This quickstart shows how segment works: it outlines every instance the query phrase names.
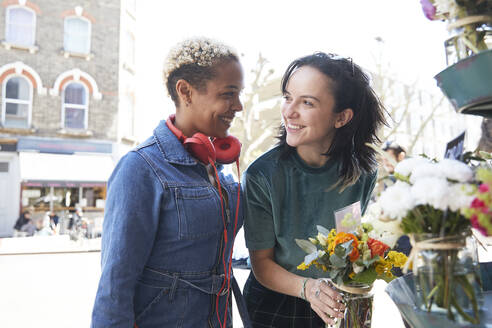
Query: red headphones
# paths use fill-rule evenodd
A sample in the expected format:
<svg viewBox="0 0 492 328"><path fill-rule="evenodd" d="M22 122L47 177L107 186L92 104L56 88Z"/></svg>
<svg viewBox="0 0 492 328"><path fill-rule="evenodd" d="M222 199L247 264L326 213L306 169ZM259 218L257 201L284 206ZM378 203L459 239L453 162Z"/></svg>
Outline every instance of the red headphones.
<svg viewBox="0 0 492 328"><path fill-rule="evenodd" d="M166 120L166 124L173 133L183 144L190 154L204 164L209 164L210 161L222 164L229 164L234 162L240 157L241 143L235 136L228 136L224 138L215 138L212 142L209 137L201 133L196 133L190 138L186 137L179 129L174 126L175 115L173 114Z"/></svg>

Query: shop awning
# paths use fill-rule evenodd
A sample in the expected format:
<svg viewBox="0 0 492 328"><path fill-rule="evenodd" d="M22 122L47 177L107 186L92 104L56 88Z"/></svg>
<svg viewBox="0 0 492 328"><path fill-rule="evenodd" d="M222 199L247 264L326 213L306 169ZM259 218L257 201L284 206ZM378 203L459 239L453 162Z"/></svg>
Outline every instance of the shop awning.
<svg viewBox="0 0 492 328"><path fill-rule="evenodd" d="M112 159L110 155L84 155L80 154L68 155L40 153L20 152L19 154L21 179L24 184L36 186L57 186L64 187L103 185L107 182L114 167Z"/></svg>

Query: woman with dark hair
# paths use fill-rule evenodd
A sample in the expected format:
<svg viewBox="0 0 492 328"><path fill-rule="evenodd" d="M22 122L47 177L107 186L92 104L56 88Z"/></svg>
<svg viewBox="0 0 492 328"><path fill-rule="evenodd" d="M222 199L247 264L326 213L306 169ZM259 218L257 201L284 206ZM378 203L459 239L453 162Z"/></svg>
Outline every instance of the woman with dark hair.
<svg viewBox="0 0 492 328"><path fill-rule="evenodd" d="M238 160L240 148L239 142L227 134L236 113L243 110L239 95L243 87L243 71L237 54L226 45L206 38L194 38L183 41L170 51L164 71L164 81L175 106L175 114L160 122L150 137L121 159L109 179L102 238L101 260L102 272L93 310L91 327L131 327L135 328L158 327L208 328L232 326L230 290L233 283L231 272L232 249L236 232L242 225L242 211L239 205L239 186L230 175L225 175L216 163L227 164Z"/></svg>
<svg viewBox="0 0 492 328"><path fill-rule="evenodd" d="M316 53L293 61L283 75L282 90L284 100L281 111L283 121L278 145L263 155L250 165L243 178L243 185L246 203L245 235L254 274L250 275L244 289L248 310L254 327L322 327L325 323L332 324L343 315L344 305L340 302L341 296L319 279L323 274L314 270L297 271L297 266L303 261L305 253L294 243L296 238L305 239L315 234L317 224L330 229L335 227L334 211L358 203L365 210L376 180L376 153L367 143L379 143L376 131L385 123L383 107L370 85L369 77L352 60L325 53Z"/></svg>

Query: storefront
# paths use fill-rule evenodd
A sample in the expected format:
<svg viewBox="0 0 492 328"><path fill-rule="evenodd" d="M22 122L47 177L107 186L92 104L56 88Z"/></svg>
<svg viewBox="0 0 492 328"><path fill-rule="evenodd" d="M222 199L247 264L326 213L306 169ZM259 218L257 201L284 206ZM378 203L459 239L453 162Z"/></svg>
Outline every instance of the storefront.
<svg viewBox="0 0 492 328"><path fill-rule="evenodd" d="M49 211L57 214L60 218L64 229L68 223L64 220L78 208L84 213L84 217L94 225L102 224L106 194L106 184L113 168L113 162L110 155L92 155L72 154L74 155L21 152L19 154L21 185L21 206L23 210L28 209L33 212L34 218L45 215Z"/></svg>
<svg viewBox="0 0 492 328"><path fill-rule="evenodd" d="M113 169L113 162L110 155L83 155L79 154L69 155L21 152L19 155L21 183L21 197L22 207L30 207L37 211L65 211L74 210L77 206L87 211L103 211L106 197L106 183Z"/></svg>
<svg viewBox="0 0 492 328"><path fill-rule="evenodd" d="M59 216L61 222L78 208L82 210L84 217L96 225L102 224L106 194L107 182L114 167L113 147L111 143L24 137L18 139L15 149L8 148L9 152L3 151L0 155L9 155L8 160L0 161L0 168L9 167L0 183L0 193L4 201L0 200L0 237L12 236L14 223L22 212L28 210L32 212L34 220L40 220L50 211ZM2 214L2 203L6 209L5 215Z"/></svg>

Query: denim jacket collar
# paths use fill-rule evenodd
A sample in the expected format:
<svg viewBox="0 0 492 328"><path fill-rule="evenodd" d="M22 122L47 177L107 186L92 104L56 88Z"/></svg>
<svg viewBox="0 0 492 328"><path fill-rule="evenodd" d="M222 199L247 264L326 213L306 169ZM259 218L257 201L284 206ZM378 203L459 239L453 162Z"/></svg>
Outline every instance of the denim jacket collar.
<svg viewBox="0 0 492 328"><path fill-rule="evenodd" d="M196 159L192 157L173 133L167 126L165 120L162 120L156 128L153 133L154 137L161 152L166 160L171 163L176 164L192 166L198 163Z"/></svg>

